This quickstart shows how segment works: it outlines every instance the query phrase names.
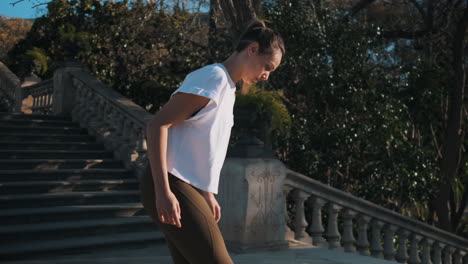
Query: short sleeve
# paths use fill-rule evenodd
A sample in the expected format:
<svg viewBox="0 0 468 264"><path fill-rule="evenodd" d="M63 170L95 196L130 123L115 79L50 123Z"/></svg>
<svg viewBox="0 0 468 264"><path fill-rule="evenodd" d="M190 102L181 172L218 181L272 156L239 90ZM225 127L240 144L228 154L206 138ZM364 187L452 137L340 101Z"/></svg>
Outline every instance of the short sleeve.
<svg viewBox="0 0 468 264"><path fill-rule="evenodd" d="M178 92L182 92L189 93L202 96L209 98L214 101L216 105L219 105L219 100L223 87L225 87L227 80L223 70L215 67L205 67L190 73L185 79L181 86L177 90L173 92L171 96Z"/></svg>

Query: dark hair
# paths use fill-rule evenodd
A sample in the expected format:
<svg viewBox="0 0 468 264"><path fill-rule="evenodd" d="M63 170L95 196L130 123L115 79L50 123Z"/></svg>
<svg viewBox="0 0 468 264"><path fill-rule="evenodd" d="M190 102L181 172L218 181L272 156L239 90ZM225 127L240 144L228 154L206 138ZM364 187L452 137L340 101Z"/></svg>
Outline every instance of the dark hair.
<svg viewBox="0 0 468 264"><path fill-rule="evenodd" d="M258 19L254 18L256 19L251 20L247 28L242 34L237 44L236 51L239 52L243 50L250 44L255 41L259 43L259 53L272 53L275 49L279 49L282 53L283 56L285 53L284 43L282 38L279 33L266 26L263 20Z"/></svg>

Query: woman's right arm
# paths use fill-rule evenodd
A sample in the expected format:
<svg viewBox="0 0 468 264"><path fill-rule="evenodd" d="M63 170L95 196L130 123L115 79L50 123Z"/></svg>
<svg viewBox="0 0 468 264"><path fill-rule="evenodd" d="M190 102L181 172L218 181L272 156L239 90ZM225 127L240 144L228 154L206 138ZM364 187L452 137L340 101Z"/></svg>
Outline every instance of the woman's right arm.
<svg viewBox="0 0 468 264"><path fill-rule="evenodd" d="M178 92L159 110L147 124L146 131L148 155L154 184L158 212L158 216L163 223L173 224L180 227L180 208L177 200L170 189L168 178L166 162L167 144L167 137L169 128L176 125L190 117L192 114L206 106L210 100L209 98L193 94Z"/></svg>

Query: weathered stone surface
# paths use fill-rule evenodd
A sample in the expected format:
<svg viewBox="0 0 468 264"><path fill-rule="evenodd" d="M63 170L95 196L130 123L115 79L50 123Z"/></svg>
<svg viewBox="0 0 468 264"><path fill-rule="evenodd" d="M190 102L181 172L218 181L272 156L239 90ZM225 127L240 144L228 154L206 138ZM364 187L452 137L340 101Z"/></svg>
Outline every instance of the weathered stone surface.
<svg viewBox="0 0 468 264"><path fill-rule="evenodd" d="M228 248L236 252L247 252L251 250L286 248L288 244L285 238L285 234L286 230L285 226L283 182L285 175L285 167L279 160L273 159L252 159L228 158L225 162L222 171L217 199L221 207L222 215L219 225L225 239Z"/></svg>

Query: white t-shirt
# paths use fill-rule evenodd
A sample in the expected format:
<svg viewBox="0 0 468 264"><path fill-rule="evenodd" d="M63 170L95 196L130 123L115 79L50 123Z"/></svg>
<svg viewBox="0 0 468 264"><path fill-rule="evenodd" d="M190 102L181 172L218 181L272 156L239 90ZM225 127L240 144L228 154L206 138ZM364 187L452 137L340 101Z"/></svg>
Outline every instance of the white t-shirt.
<svg viewBox="0 0 468 264"><path fill-rule="evenodd" d="M183 83L171 96L179 92L190 93L203 96L211 99L208 104L195 115L168 129L167 157L167 168L170 173L184 181L202 190L217 194L220 174L226 155L232 127L234 123L233 114L236 87L227 70L221 63L214 63L205 66L188 74Z"/></svg>

